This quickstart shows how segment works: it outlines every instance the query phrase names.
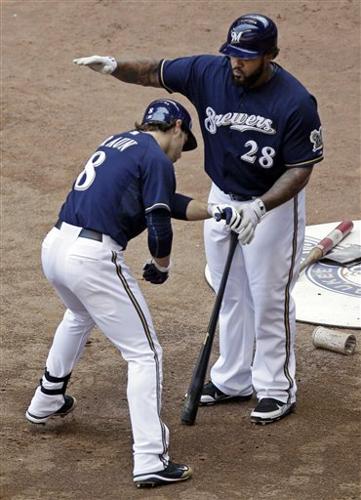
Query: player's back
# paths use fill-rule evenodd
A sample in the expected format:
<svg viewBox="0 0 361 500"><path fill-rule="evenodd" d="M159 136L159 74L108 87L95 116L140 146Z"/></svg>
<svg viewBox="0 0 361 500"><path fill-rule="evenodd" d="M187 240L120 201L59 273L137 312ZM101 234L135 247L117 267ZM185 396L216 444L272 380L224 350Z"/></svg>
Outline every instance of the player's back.
<svg viewBox="0 0 361 500"><path fill-rule="evenodd" d="M59 218L63 221L81 227L95 230L109 235L125 248L128 241L145 229L144 180L150 171L159 168L163 165L173 173L173 165L163 152L153 137L146 133L135 131L129 131L112 136L103 141L87 162L84 169L78 176L60 212Z"/></svg>

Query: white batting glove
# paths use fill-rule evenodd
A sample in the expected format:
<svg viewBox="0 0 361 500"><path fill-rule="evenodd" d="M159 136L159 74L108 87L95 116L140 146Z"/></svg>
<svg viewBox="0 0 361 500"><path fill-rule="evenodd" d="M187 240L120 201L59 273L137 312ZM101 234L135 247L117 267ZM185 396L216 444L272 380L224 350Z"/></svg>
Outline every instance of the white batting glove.
<svg viewBox="0 0 361 500"><path fill-rule="evenodd" d="M216 221L220 221L221 219L225 219L225 225L230 229L238 233L241 221L241 217L238 211L232 206L225 204L208 204L208 212Z"/></svg>
<svg viewBox="0 0 361 500"><path fill-rule="evenodd" d="M240 243L244 245L249 244L253 240L256 228L262 217L266 213L266 209L261 199L257 199L252 202L244 205L239 209L240 215L242 220L238 230L238 239Z"/></svg>
<svg viewBox="0 0 361 500"><path fill-rule="evenodd" d="M110 56L101 56L93 55L93 56L74 59L73 62L78 65L82 65L86 66L95 71L104 74L112 74L117 67L117 62L115 58Z"/></svg>

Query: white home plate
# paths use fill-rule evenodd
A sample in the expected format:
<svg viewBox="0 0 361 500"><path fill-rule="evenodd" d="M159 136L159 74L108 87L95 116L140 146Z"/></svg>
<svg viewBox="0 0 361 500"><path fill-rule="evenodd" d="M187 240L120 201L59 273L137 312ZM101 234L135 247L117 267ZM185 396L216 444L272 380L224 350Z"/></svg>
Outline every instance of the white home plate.
<svg viewBox="0 0 361 500"><path fill-rule="evenodd" d="M296 319L302 322L353 328L361 328L361 263L351 264L347 266L342 266L327 261L316 263L308 267L301 275L292 293L296 303ZM339 222L334 222L319 225L307 226L302 258L323 238L337 226ZM361 221L353 221L354 225L351 233L337 245L337 248L345 248L352 244L361 245ZM209 269L206 265L205 276L207 283L212 287Z"/></svg>
<svg viewBox="0 0 361 500"><path fill-rule="evenodd" d="M293 296L296 303L296 319L303 322L354 328L361 328L361 263L351 264L347 266L342 266L326 261L320 261L308 267L300 276L293 291ZM303 256L333 229L337 226L338 222L307 226L303 252ZM361 221L354 221L354 226L350 234L338 244L336 248L344 248L352 244L361 245Z"/></svg>

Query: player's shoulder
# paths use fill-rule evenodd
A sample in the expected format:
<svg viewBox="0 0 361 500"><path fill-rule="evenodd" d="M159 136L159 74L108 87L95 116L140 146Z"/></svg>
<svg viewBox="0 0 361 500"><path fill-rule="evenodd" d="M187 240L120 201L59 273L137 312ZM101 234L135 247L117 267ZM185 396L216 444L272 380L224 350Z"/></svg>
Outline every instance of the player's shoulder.
<svg viewBox="0 0 361 500"><path fill-rule="evenodd" d="M213 65L221 64L224 60L228 59L223 56L224 55L206 54L200 54L198 55L192 56L201 62L207 64L215 64Z"/></svg>
<svg viewBox="0 0 361 500"><path fill-rule="evenodd" d="M168 169L173 169L173 164L169 157L165 153L156 140L152 135L145 132L139 132L140 140L144 148L144 154L142 164L145 168L153 167L155 165Z"/></svg>
<svg viewBox="0 0 361 500"><path fill-rule="evenodd" d="M128 150L136 151L140 154L146 150L151 153L153 151L155 155L159 149L160 151L161 149L158 144L150 135L134 129L122 132L118 132L106 138L99 146L105 149L111 148L122 152ZM135 145L138 148L134 148Z"/></svg>
<svg viewBox="0 0 361 500"><path fill-rule="evenodd" d="M194 60L193 65L194 73L201 77L205 79L206 82L210 81L217 82L221 79L226 78L226 75L229 70L229 65L228 58L222 55L202 54L204 55L194 56Z"/></svg>
<svg viewBox="0 0 361 500"><path fill-rule="evenodd" d="M156 140L149 134L142 131L133 130L117 133L106 138L97 149L103 151L108 159L109 164L118 164L120 155L123 162L134 167L133 168L143 171L156 164L161 165L168 169L174 166L168 157L163 151Z"/></svg>
<svg viewBox="0 0 361 500"><path fill-rule="evenodd" d="M191 66L201 68L205 68L221 66L226 62L226 57L222 56L210 54L197 54L194 55L179 57L172 59L164 59L163 61L166 65L169 63L175 63L182 66Z"/></svg>
<svg viewBox="0 0 361 500"><path fill-rule="evenodd" d="M277 85L278 89L282 88L281 94L283 102L287 101L298 107L306 106L312 104L312 105L317 104L316 99L299 79L281 66L277 64Z"/></svg>
<svg viewBox="0 0 361 500"><path fill-rule="evenodd" d="M117 132L109 136L105 139L103 141L100 145L100 147L105 148L109 148L116 149L121 151L125 150L131 146L139 145L140 143L137 131L126 131L122 132Z"/></svg>
<svg viewBox="0 0 361 500"><path fill-rule="evenodd" d="M228 62L227 58L222 55L204 54L200 54L202 55L194 56L194 61L200 66L206 68L219 68L226 67L228 66Z"/></svg>
<svg viewBox="0 0 361 500"><path fill-rule="evenodd" d="M115 161L118 156L117 153L120 152L126 161L135 168L144 173L152 169L156 168L166 172L175 170L173 164L152 135L143 131L133 130L124 132L118 133L109 137L100 145L100 149L109 154L109 158Z"/></svg>
<svg viewBox="0 0 361 500"><path fill-rule="evenodd" d="M310 96L310 93L305 86L297 77L288 71L280 65L276 65L279 78L279 82L290 90L292 90L293 95L295 95L300 98L306 98Z"/></svg>

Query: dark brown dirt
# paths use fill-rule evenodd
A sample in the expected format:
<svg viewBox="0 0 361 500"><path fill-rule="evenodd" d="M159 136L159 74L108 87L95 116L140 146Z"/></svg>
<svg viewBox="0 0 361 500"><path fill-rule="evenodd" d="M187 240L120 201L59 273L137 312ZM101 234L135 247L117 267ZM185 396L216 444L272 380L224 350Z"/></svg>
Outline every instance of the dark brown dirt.
<svg viewBox="0 0 361 500"><path fill-rule="evenodd" d="M196 427L183 427L179 420L181 402L209 319L214 297L203 280L204 258L201 223L175 222L174 268L171 279L162 287L143 286L165 353L164 419L171 428L171 455L194 466L194 478L189 482L152 491L137 491L132 484L131 434L125 393L126 366L114 348L96 331L73 376L69 391L77 396L79 405L74 415L41 431L27 425L23 416L43 367L54 330L62 314L62 306L40 272L40 241L57 218L57 213L73 179L96 144L114 131L131 128L149 100L164 95L164 91L127 85L73 65L72 58L96 53L159 58L217 51L232 20L244 12L258 10L276 19L280 30L280 63L293 73L317 96L324 129L326 160L316 167L308 190L308 224L360 218L360 94L360 1L207 1L25 1L1 1L2 109L2 264L1 445L1 497L5 500L51 500L56 499L103 500L143 498L152 499L210 500L223 499L343 500L360 499L360 406L359 373L360 351L349 357L312 348L311 335L314 325L299 324L297 345L299 397L296 414L272 426L253 427L247 418L255 401L200 410ZM202 168L202 148L185 156L176 166L179 189L190 195L205 199L210 183ZM147 253L143 235L131 243L126 255L137 277Z"/></svg>

